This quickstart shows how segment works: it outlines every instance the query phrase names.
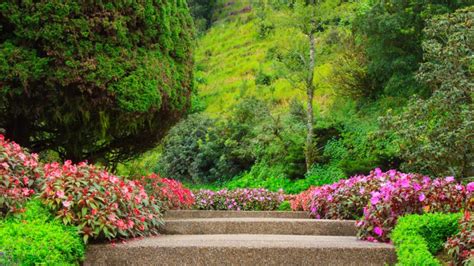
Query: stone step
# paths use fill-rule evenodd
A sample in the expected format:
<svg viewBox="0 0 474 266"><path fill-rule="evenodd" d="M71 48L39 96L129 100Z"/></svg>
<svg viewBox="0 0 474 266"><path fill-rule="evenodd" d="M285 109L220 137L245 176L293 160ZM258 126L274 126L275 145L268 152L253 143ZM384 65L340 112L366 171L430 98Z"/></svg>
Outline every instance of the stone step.
<svg viewBox="0 0 474 266"><path fill-rule="evenodd" d="M288 211L228 211L206 210L170 210L165 213L164 218L167 219L180 219L203 218L291 218L295 219L300 218L309 218L309 213L301 211L296 212Z"/></svg>
<svg viewBox="0 0 474 266"><path fill-rule="evenodd" d="M203 218L199 219L165 220L165 224L161 229L161 233L166 234L198 235L203 234L269 234L292 235L321 235L344 236L355 236L357 231L355 225L355 221L345 220L330 220L278 218Z"/></svg>
<svg viewBox="0 0 474 266"><path fill-rule="evenodd" d="M381 243L372 243L358 240L354 237L334 236L306 236L284 235L163 235L160 236L128 241L123 244L118 244L114 246L110 244L104 244L88 245L84 265L211 265L378 265L393 264L397 261L393 246Z"/></svg>

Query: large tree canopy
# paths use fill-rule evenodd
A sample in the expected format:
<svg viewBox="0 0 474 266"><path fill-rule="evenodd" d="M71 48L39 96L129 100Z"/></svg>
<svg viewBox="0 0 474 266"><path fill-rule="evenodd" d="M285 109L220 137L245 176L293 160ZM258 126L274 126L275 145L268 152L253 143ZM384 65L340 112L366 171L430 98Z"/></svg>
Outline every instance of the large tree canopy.
<svg viewBox="0 0 474 266"><path fill-rule="evenodd" d="M423 57L422 41L423 37L423 30L431 17L442 14L450 13L459 8L471 5L472 1L466 0L375 0L369 2L368 8L360 14L355 24L356 31L361 33L368 59L368 75L372 82L374 87L368 96L375 98L382 94L407 96L424 91L423 85L415 79L415 74Z"/></svg>
<svg viewBox="0 0 474 266"><path fill-rule="evenodd" d="M113 163L143 151L154 145L185 111L189 104L189 97L192 85L192 64L191 45L193 32L192 21L185 0L149 0L143 1L80 2L82 1L5 1L0 4L0 127L4 128L8 137L36 151L55 150L63 157L77 161L85 159Z"/></svg>

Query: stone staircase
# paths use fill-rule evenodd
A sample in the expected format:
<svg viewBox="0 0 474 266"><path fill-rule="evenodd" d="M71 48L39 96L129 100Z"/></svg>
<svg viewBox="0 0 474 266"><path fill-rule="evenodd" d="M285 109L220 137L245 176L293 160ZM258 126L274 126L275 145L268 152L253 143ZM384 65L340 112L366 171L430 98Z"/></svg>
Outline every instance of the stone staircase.
<svg viewBox="0 0 474 266"><path fill-rule="evenodd" d="M87 250L85 265L378 265L393 264L397 261L394 248L388 244L366 242L357 240L355 236L356 232L354 221L324 220L310 219L306 212L252 211L189 211L168 211L165 216L165 224L162 229L162 235L142 239L130 240L123 244L112 245L106 244L90 245Z"/></svg>

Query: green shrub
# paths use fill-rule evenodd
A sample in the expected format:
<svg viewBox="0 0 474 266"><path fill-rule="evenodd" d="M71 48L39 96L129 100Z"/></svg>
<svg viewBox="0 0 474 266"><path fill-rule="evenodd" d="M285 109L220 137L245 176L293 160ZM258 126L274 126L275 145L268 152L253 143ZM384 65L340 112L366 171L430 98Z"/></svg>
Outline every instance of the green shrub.
<svg viewBox="0 0 474 266"><path fill-rule="evenodd" d="M314 165L312 169L309 171L304 179L301 179L294 182L289 186L284 189L288 193L294 194L299 193L306 190L312 186L320 186L328 184L332 184L336 182L341 179L345 178L346 176L343 170L336 166L332 165Z"/></svg>
<svg viewBox="0 0 474 266"><path fill-rule="evenodd" d="M442 265L437 261L433 255L442 249L448 237L454 234L458 231L458 221L462 216L458 213L452 214L430 213L432 214L414 215L408 215L400 218L392 233L391 238L396 248L399 265Z"/></svg>
<svg viewBox="0 0 474 266"><path fill-rule="evenodd" d="M279 205L278 210L281 211L291 211L292 209L291 210L291 205L289 201L284 201Z"/></svg>
<svg viewBox="0 0 474 266"><path fill-rule="evenodd" d="M8 265L12 264L29 265L43 264L50 265L76 265L84 258L85 247L79 234L77 228L63 225L59 221L53 220L47 210L43 207L39 201L30 201L26 206L26 212L14 217L10 217L4 221L0 221L0 253L4 253L0 258L0 265Z"/></svg>
<svg viewBox="0 0 474 266"><path fill-rule="evenodd" d="M225 187L229 189L244 188L265 188L272 191L277 191L282 188L284 189L290 186L291 182L284 174L284 166L270 166L264 163L257 163L248 171L243 173L243 174L235 177L230 181L225 184Z"/></svg>

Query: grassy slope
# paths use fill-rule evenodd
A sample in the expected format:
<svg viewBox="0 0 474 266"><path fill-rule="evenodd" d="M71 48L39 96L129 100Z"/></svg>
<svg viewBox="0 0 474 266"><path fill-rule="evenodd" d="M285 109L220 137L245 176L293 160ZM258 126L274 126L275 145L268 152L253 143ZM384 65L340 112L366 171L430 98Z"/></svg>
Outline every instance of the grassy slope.
<svg viewBox="0 0 474 266"><path fill-rule="evenodd" d="M206 103L206 112L215 115L222 113L244 96L255 96L259 98L269 100L279 109L286 106L289 100L296 97L303 102L304 96L303 91L293 86L283 78L278 78L269 86L256 86L255 81L255 75L261 69L266 73L272 73L272 63L266 59L267 51L274 46L282 46L291 41L293 33L285 26L277 25L274 32L265 38L259 38L258 32L260 20L257 16L256 8L250 5L248 0L221 0L216 10L215 21L211 29L199 39L198 45L195 54L197 68L196 77L204 82L197 85L199 93ZM316 93L315 103L323 109L330 104L334 94L331 87L322 86ZM331 73L330 56L325 55L323 59L319 61L319 65L315 71L316 75L316 82L325 80ZM283 15L271 10L267 17L273 18ZM246 12L242 10L249 7L253 10Z"/></svg>

